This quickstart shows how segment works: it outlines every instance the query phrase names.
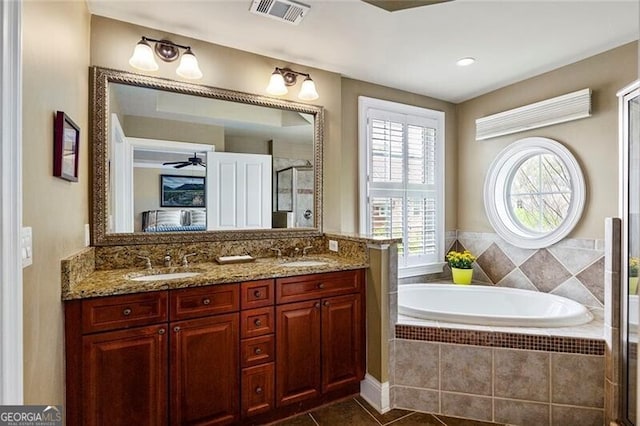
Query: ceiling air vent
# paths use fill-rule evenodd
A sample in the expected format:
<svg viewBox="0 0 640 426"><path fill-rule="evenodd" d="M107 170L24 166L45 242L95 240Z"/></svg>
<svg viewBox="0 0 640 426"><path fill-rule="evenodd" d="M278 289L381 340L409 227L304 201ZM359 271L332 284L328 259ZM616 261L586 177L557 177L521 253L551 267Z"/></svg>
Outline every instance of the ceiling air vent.
<svg viewBox="0 0 640 426"><path fill-rule="evenodd" d="M476 140L485 140L491 138L515 133L588 117L591 115L591 90L587 88L581 90L518 108L481 118L476 119Z"/></svg>
<svg viewBox="0 0 640 426"><path fill-rule="evenodd" d="M253 13L269 17L281 21L296 25L300 23L310 8L310 6L305 4L290 0L254 0L251 5L250 10Z"/></svg>

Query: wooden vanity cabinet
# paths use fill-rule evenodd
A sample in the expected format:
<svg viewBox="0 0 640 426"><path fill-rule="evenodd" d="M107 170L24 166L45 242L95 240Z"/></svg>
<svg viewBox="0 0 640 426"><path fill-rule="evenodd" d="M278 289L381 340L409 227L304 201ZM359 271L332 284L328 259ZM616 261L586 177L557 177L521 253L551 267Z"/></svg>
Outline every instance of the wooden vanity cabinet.
<svg viewBox="0 0 640 426"><path fill-rule="evenodd" d="M364 374L364 269L193 288L65 301L66 410L67 424L73 426L144 424L154 426L249 424L263 424L356 392Z"/></svg>
<svg viewBox="0 0 640 426"><path fill-rule="evenodd" d="M70 301L65 303L66 397L66 418L68 426L119 425L143 424L156 426L168 424L168 391L167 387L168 339L168 316L166 291L150 293Z"/></svg>
<svg viewBox="0 0 640 426"><path fill-rule="evenodd" d="M170 346L170 416L172 425L222 425L231 424L239 420L239 324L240 292L237 284L226 284L174 290L169 292L170 317L171 321L169 325L171 341Z"/></svg>
<svg viewBox="0 0 640 426"><path fill-rule="evenodd" d="M364 291L364 273L360 270L284 278L276 280L276 301L303 300L295 303L279 303L276 308L276 348L277 353L276 374L276 405L281 407L322 396L341 389L356 388L364 376L365 354L364 344L365 338L363 289Z"/></svg>

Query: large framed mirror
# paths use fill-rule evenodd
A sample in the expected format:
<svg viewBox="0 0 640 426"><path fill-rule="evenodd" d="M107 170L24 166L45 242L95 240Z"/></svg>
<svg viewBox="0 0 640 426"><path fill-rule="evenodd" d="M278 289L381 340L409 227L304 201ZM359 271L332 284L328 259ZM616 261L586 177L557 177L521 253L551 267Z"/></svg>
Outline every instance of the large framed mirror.
<svg viewBox="0 0 640 426"><path fill-rule="evenodd" d="M92 245L110 245L171 243L316 236L322 233L322 156L324 116L323 107L92 66L90 84L92 163Z"/></svg>

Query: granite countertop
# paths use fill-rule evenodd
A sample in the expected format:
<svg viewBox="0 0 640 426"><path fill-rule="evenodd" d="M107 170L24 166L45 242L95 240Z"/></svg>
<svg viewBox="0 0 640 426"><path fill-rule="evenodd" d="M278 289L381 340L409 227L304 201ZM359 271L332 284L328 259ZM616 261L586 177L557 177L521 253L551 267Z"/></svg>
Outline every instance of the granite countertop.
<svg viewBox="0 0 640 426"><path fill-rule="evenodd" d="M142 268L102 270L93 271L81 281L62 289L62 299L67 300L165 290L273 278L346 270L365 268L370 265L358 259L327 254L321 254L292 259L260 258L254 262L246 263L220 265L216 263L194 263L187 267L154 268L150 271ZM152 281L136 281L129 279L139 276L175 272L197 272L201 274L192 277L176 279ZM285 261L314 260L328 262L324 265L295 267L287 267L282 265Z"/></svg>

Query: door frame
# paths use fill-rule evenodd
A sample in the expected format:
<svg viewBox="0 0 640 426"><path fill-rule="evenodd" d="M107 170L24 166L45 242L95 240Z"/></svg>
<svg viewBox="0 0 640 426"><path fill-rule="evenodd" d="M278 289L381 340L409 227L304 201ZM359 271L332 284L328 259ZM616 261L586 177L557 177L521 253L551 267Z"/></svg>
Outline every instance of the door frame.
<svg viewBox="0 0 640 426"><path fill-rule="evenodd" d="M0 74L1 95L0 108L0 284L0 405L23 405L23 311L21 243L22 215L22 57L21 53L22 9L22 1L3 0L0 6L0 29L3 35L0 42L1 59Z"/></svg>

